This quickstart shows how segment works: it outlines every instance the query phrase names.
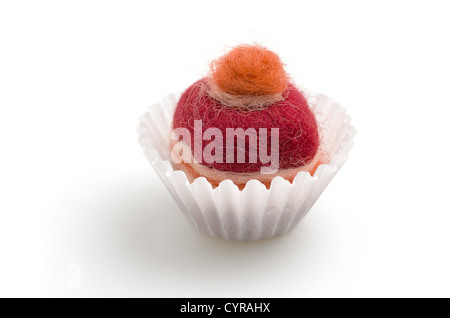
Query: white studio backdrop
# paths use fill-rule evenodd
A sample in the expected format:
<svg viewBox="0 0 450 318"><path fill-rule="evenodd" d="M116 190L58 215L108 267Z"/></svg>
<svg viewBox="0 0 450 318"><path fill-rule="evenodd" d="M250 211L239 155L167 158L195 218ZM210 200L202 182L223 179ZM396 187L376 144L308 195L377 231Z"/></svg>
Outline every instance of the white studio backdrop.
<svg viewBox="0 0 450 318"><path fill-rule="evenodd" d="M450 79L449 4L445 1L380 1L370 4L359 1L233 1L221 2L199 1L0 1L0 136L1 154L0 177L0 296L246 297L450 296L450 281L448 177L450 99L448 94ZM299 226L285 237L257 243L233 243L204 236L192 228L146 160L137 142L138 117L153 103L169 92L179 92L206 73L208 62L235 44L258 42L278 52L298 84L330 96L348 110L358 131L350 158Z"/></svg>

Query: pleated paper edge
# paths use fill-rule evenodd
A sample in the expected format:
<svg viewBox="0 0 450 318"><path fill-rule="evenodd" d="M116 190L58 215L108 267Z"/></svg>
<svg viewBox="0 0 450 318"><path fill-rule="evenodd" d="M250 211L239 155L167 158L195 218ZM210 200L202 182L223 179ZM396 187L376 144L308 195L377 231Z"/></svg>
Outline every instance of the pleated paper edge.
<svg viewBox="0 0 450 318"><path fill-rule="evenodd" d="M169 146L168 142L173 114L179 95L173 94L168 95L162 102L150 106L148 111L142 116L138 129L140 142L146 156L186 216L197 229L208 234L224 239L242 241L266 239L285 234L294 228L306 214L335 175L344 164L353 145L353 138L356 132L344 108L325 95L308 93L307 98L324 99L327 104L320 111L324 111L328 114L334 112L342 116L342 139L337 151L330 159L329 163L319 165L313 176L304 171L299 172L292 183L278 176L273 179L269 190L259 181L255 179L248 182L242 191L230 180L224 180L214 189L205 177L196 178L191 184L184 172L180 170L174 170L169 160L162 159L162 152L169 152ZM266 201L258 207L260 215L253 216L253 223L247 220L247 211L243 211L250 195L258 195ZM289 201L300 189L304 200L300 200L298 207L286 207ZM274 192L286 193L285 202L270 194ZM233 208L222 208L230 203ZM245 223L250 223L249 227L245 228ZM233 197L231 204L228 197Z"/></svg>

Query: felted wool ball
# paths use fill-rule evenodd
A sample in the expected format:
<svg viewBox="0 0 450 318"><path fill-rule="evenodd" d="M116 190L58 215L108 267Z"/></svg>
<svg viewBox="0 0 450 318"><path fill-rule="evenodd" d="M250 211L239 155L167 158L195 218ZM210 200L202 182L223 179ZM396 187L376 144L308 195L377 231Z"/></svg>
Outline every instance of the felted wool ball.
<svg viewBox="0 0 450 318"><path fill-rule="evenodd" d="M210 64L212 76L212 83L216 85L221 90L230 94L237 95L266 95L280 93L284 92L288 87L288 77L284 69L284 66L277 54L261 46L242 45L235 48L225 55L214 61Z"/></svg>
<svg viewBox="0 0 450 318"><path fill-rule="evenodd" d="M173 130L183 128L189 131L190 140L183 140L195 156L195 163L186 163L190 165L201 165L207 169L200 168L200 175L216 172L238 174L251 174L257 179L262 167L268 167L272 164L261 156L261 152L268 155L272 153L273 128L277 130L278 170L297 169L309 164L316 156L319 146L319 131L315 117L302 93L291 82L279 57L276 53L257 45L240 45L211 63L210 73L186 89L179 100L173 118ZM236 134L231 141L225 140L230 130L242 129L250 134ZM220 131L223 138L222 144L217 139L217 132L211 137L212 128L216 132ZM212 141L216 141L214 152L210 151Z"/></svg>

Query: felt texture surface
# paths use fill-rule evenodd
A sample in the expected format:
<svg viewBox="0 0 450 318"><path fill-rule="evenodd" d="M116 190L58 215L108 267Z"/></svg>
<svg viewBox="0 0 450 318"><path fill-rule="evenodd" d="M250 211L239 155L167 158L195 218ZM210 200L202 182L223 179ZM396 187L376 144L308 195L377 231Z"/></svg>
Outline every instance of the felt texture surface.
<svg viewBox="0 0 450 318"><path fill-rule="evenodd" d="M250 95L254 96L269 95L281 93L287 89L289 80L283 64L277 54L259 45L241 45L234 48L229 52L223 56L211 62L210 69L212 83L220 90L231 95Z"/></svg>
<svg viewBox="0 0 450 318"><path fill-rule="evenodd" d="M194 140L194 120L202 120L202 132L211 127L220 129L224 137L223 148L223 161L208 163L202 158L195 158L204 165L222 171L243 172L247 173L258 172L262 166L270 166L270 163L263 163L259 160L255 163L251 163L249 159L249 138L245 136L245 163L238 163L237 152L235 148L233 163L226 163L226 128L255 128L257 132L261 128L267 128L267 152L271 153L271 128L279 128L279 169L289 169L302 166L310 162L314 157L319 147L319 136L317 123L314 115L310 109L304 96L294 85L287 83L287 89L283 91L281 100L263 108L255 110L226 106L208 95L208 78L203 78L192 85L182 94L174 114L173 128L183 127L189 130L191 137L191 146L203 149L212 141L206 140ZM238 144L238 138L235 138L234 146ZM258 154L259 150L260 140L258 140Z"/></svg>

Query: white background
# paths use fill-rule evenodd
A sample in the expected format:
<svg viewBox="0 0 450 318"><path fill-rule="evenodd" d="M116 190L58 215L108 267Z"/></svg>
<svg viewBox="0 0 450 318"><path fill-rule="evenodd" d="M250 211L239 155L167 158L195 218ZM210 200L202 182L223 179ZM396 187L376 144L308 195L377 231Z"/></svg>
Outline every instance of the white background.
<svg viewBox="0 0 450 318"><path fill-rule="evenodd" d="M449 152L450 76L449 6L447 1L317 1L306 3L298 1L203 1L0 1L0 296L132 296L215 297L416 296L450 296L450 261ZM285 237L257 243L233 243L203 236L189 224L142 154L135 131L140 113L167 93L180 91L205 74L208 62L231 46L256 41L278 52L298 84L326 94L348 109L358 132L350 158L301 224Z"/></svg>

